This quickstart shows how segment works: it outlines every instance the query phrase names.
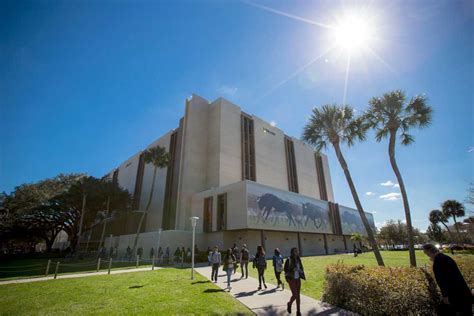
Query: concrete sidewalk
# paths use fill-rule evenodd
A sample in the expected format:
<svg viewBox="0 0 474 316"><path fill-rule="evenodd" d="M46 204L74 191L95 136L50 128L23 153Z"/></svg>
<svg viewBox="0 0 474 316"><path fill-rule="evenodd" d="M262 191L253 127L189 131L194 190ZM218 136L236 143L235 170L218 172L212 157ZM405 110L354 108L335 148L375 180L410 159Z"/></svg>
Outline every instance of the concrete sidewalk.
<svg viewBox="0 0 474 316"><path fill-rule="evenodd" d="M291 295L287 282L285 285L285 290L277 289L275 285L267 284L268 288L265 290L257 291L258 285L258 280L251 277L247 279L239 279L241 275L239 271L232 276L230 294L258 315L288 315L286 308ZM301 294L301 311L302 315L357 315L352 313L319 301ZM218 281L216 285L223 289L227 288L227 277L220 267ZM207 266L195 268L196 271L210 280L211 280L211 267ZM296 302L294 302L292 308L292 314L296 316ZM266 273L272 273L273 271L267 269Z"/></svg>
<svg viewBox="0 0 474 316"><path fill-rule="evenodd" d="M107 275L109 271L100 271L98 272L89 272L69 274L58 274L56 279L64 279L79 278L93 276L103 275ZM26 283L43 281L52 280L54 279L54 275L46 277L28 278L16 279L14 280L0 281L0 285L11 284ZM119 274L137 272L152 271L150 266L145 268L135 268L129 269L111 270L110 274L112 275ZM155 269L161 269L161 267L155 267Z"/></svg>

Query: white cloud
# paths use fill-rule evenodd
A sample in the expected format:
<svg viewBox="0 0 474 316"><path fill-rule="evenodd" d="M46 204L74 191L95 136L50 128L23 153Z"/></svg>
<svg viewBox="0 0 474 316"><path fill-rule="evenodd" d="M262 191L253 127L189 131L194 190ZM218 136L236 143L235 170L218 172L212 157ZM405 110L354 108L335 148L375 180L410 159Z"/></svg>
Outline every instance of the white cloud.
<svg viewBox="0 0 474 316"><path fill-rule="evenodd" d="M238 89L238 88L233 86L227 85L221 85L217 90L218 93L224 95L230 96L234 96L236 93Z"/></svg>
<svg viewBox="0 0 474 316"><path fill-rule="evenodd" d="M380 195L379 198L384 200L387 201L394 201L399 200L399 199L401 195L402 194L393 192L384 195Z"/></svg>
<svg viewBox="0 0 474 316"><path fill-rule="evenodd" d="M274 121L271 121L270 124L270 125L274 127L278 124Z"/></svg>
<svg viewBox="0 0 474 316"><path fill-rule="evenodd" d="M392 182L391 180L388 180L385 182L380 183L381 186L384 186L389 187L390 186L394 188L399 188L399 184L397 183Z"/></svg>
<svg viewBox="0 0 474 316"><path fill-rule="evenodd" d="M390 180L388 180L388 181L380 183L381 186L392 186L396 184L394 183Z"/></svg>
<svg viewBox="0 0 474 316"><path fill-rule="evenodd" d="M367 196L372 196L376 194L377 193L371 192L370 191L365 193Z"/></svg>
<svg viewBox="0 0 474 316"><path fill-rule="evenodd" d="M469 147L468 149L468 153L474 152L474 147Z"/></svg>

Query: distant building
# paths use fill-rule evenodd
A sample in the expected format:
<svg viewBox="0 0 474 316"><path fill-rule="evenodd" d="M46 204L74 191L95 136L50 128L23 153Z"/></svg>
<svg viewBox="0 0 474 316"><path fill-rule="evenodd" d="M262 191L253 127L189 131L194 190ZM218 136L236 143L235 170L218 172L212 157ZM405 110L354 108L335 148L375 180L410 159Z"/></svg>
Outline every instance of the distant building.
<svg viewBox="0 0 474 316"><path fill-rule="evenodd" d="M358 211L339 205L335 202L327 158L314 152L312 148L299 140L287 135L281 130L257 117L243 112L240 107L222 98L210 102L194 94L186 103L184 117L179 121L179 126L152 143L149 147L158 145L166 148L170 154L170 163L167 168L158 170L151 207L145 219L139 243L146 251L158 244L158 229L163 228L160 238L160 246L173 248L191 245L191 216L199 216L196 242L200 250L215 245L225 247L245 243L252 249L261 243L268 251L278 246L286 255L292 247L297 246L304 255L342 252L352 248L349 239L351 232L365 233ZM109 173L107 177L132 193L134 210L144 210L150 194L153 166L145 164L142 153L137 153ZM112 233L114 237L105 241L105 245L117 246L119 253L123 253L128 246L133 247L133 242L141 213L137 212L125 217L117 218L106 234ZM373 216L367 213L370 223L374 226ZM156 124L160 123L157 117Z"/></svg>

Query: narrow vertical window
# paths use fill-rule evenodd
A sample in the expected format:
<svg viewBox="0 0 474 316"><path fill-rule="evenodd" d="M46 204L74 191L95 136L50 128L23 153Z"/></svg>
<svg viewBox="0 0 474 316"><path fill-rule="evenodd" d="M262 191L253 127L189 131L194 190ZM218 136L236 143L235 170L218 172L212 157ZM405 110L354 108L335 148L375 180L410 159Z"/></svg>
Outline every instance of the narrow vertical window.
<svg viewBox="0 0 474 316"><path fill-rule="evenodd" d="M227 224L227 196L226 194L222 194L217 196L217 229L218 231L222 230L226 230Z"/></svg>
<svg viewBox="0 0 474 316"><path fill-rule="evenodd" d="M318 182L320 199L323 200L328 201L327 191L326 187L326 183L324 173L322 158L319 154L315 153L315 159L317 175L317 180Z"/></svg>
<svg viewBox="0 0 474 316"><path fill-rule="evenodd" d="M172 202L173 201L172 197L173 183L175 176L174 172L175 166L176 153L177 139L177 132L175 132L170 136L169 155L169 163L167 167L167 171L165 189L164 203L162 225L165 230L175 228L175 216L176 211L174 206Z"/></svg>
<svg viewBox="0 0 474 316"><path fill-rule="evenodd" d="M112 181L114 184L118 184L118 180L119 170L118 168L114 170L113 174Z"/></svg>
<svg viewBox="0 0 474 316"><path fill-rule="evenodd" d="M212 211L213 197L209 197L204 199L204 206L203 210L204 212L203 216L204 222L204 228L203 226L204 232L212 232Z"/></svg>
<svg viewBox="0 0 474 316"><path fill-rule="evenodd" d="M286 135L284 139L285 145L286 160L288 180L289 187L289 191L297 193L299 192L298 183L296 164L294 150L294 145L293 141L288 137Z"/></svg>
<svg viewBox="0 0 474 316"><path fill-rule="evenodd" d="M141 153L139 157L139 161L138 165L134 191L132 208L134 209L132 210L138 210L140 207L140 200L142 188L145 164L144 157L144 153Z"/></svg>
<svg viewBox="0 0 474 316"><path fill-rule="evenodd" d="M241 118L241 142L242 164L242 180L249 180L256 181L255 158L255 152L254 129L254 123L252 118L246 114L242 113Z"/></svg>

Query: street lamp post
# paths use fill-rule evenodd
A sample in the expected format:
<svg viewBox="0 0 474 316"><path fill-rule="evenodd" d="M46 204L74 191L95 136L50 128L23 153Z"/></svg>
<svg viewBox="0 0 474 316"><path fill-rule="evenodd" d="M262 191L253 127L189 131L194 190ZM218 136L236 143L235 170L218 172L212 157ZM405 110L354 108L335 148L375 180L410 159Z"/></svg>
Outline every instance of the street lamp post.
<svg viewBox="0 0 474 316"><path fill-rule="evenodd" d="M162 231L162 228L159 228L158 231L158 233L157 246L155 254L156 259L156 263L158 263L159 259L159 254L158 250L159 251L161 235Z"/></svg>
<svg viewBox="0 0 474 316"><path fill-rule="evenodd" d="M191 280L194 280L194 266L195 248L195 230L197 223L197 222L199 219L199 217L190 217L190 218L192 225L193 230L192 239L192 259L191 276Z"/></svg>

